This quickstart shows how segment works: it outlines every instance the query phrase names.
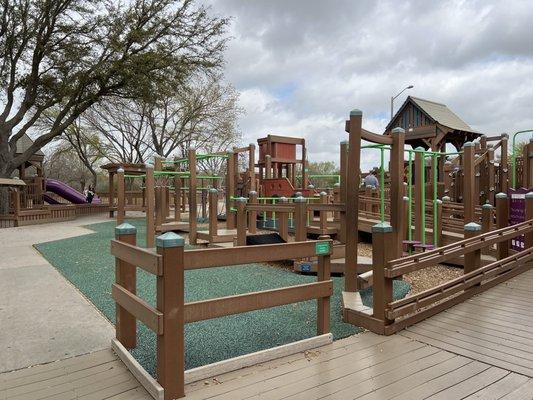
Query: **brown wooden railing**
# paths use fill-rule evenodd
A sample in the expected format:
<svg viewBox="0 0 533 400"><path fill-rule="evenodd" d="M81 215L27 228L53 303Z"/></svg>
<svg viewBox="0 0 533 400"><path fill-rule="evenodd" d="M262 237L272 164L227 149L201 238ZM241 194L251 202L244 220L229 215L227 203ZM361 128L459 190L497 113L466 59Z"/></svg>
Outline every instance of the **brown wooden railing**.
<svg viewBox="0 0 533 400"><path fill-rule="evenodd" d="M188 323L310 300L317 299L317 335L330 333L330 298L333 292L333 286L330 276L330 259L333 243L329 240L300 242L252 247L214 248L184 251L184 239L170 231L156 239L157 253L136 246L136 228L128 224L122 224L116 228L116 240L111 241L111 252L116 258L116 281L112 289L112 295L117 305L116 337L127 349L136 347L136 320L140 321L157 334L157 378L164 391L164 399L174 399L184 396L184 325ZM184 271L188 270L284 260L318 255L319 263L317 282L186 303L184 299ZM157 304L154 308L136 294L136 267L157 276Z"/></svg>

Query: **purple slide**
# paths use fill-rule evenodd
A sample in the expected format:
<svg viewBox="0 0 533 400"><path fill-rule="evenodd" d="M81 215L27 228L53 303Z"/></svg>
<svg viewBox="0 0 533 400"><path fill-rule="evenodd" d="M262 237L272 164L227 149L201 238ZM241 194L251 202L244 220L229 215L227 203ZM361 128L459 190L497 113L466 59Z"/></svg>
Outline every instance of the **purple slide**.
<svg viewBox="0 0 533 400"><path fill-rule="evenodd" d="M45 190L52 192L62 197L70 202L74 204L85 204L87 203L86 199L84 195L68 185L58 180L52 179L46 179L45 186ZM100 204L101 200L95 196L93 200L93 204Z"/></svg>

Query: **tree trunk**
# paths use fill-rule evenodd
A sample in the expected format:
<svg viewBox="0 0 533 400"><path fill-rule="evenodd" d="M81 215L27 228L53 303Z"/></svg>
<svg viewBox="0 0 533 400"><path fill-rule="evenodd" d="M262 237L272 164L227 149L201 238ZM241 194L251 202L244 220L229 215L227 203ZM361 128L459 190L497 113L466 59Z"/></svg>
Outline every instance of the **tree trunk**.
<svg viewBox="0 0 533 400"><path fill-rule="evenodd" d="M14 170L11 165L11 161L13 158L12 154L10 150L9 141L9 133L5 132L0 132L0 178L11 178L12 173ZM9 193L8 189L4 187L5 188L0 188L0 214L4 215L9 213Z"/></svg>

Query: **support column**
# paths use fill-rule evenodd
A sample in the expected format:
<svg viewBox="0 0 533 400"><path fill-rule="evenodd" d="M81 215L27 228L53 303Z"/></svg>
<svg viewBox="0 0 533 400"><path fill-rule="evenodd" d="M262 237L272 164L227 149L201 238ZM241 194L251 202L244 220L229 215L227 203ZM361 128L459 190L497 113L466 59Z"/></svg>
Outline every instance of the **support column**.
<svg viewBox="0 0 533 400"><path fill-rule="evenodd" d="M498 193L496 196L496 217L497 229L506 228L509 224L509 205L508 201L507 194L503 193ZM501 260L509 256L510 241L505 241L497 244L497 258Z"/></svg>
<svg viewBox="0 0 533 400"><path fill-rule="evenodd" d="M385 277L385 271L387 262L394 258L395 250L391 243L394 239L392 226L385 222L372 226L372 250L373 272L373 317L383 321L387 326L394 321L388 319L386 315L387 306L393 299L393 279Z"/></svg>
<svg viewBox="0 0 533 400"><path fill-rule="evenodd" d="M481 249L478 249L464 255L464 274L475 271L481 267ZM464 225L464 233L465 239L470 238L481 235L482 228L479 224L472 222Z"/></svg>
<svg viewBox="0 0 533 400"><path fill-rule="evenodd" d="M463 182L463 196L464 218L465 225L471 222L475 222L475 188L475 176L474 157L475 145L471 142L465 142L463 149L464 177Z"/></svg>

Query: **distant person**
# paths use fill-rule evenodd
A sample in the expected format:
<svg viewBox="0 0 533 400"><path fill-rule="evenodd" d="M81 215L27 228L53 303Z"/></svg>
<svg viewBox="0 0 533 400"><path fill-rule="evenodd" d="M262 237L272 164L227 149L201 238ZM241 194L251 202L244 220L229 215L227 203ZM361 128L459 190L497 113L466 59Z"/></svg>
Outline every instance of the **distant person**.
<svg viewBox="0 0 533 400"><path fill-rule="evenodd" d="M365 187L369 187L376 188L379 186L378 178L377 180L376 176L371 173L369 173L364 179L364 183Z"/></svg>
<svg viewBox="0 0 533 400"><path fill-rule="evenodd" d="M87 203L91 204L95 195L94 190L95 189L91 186L90 185L87 191L86 199Z"/></svg>

